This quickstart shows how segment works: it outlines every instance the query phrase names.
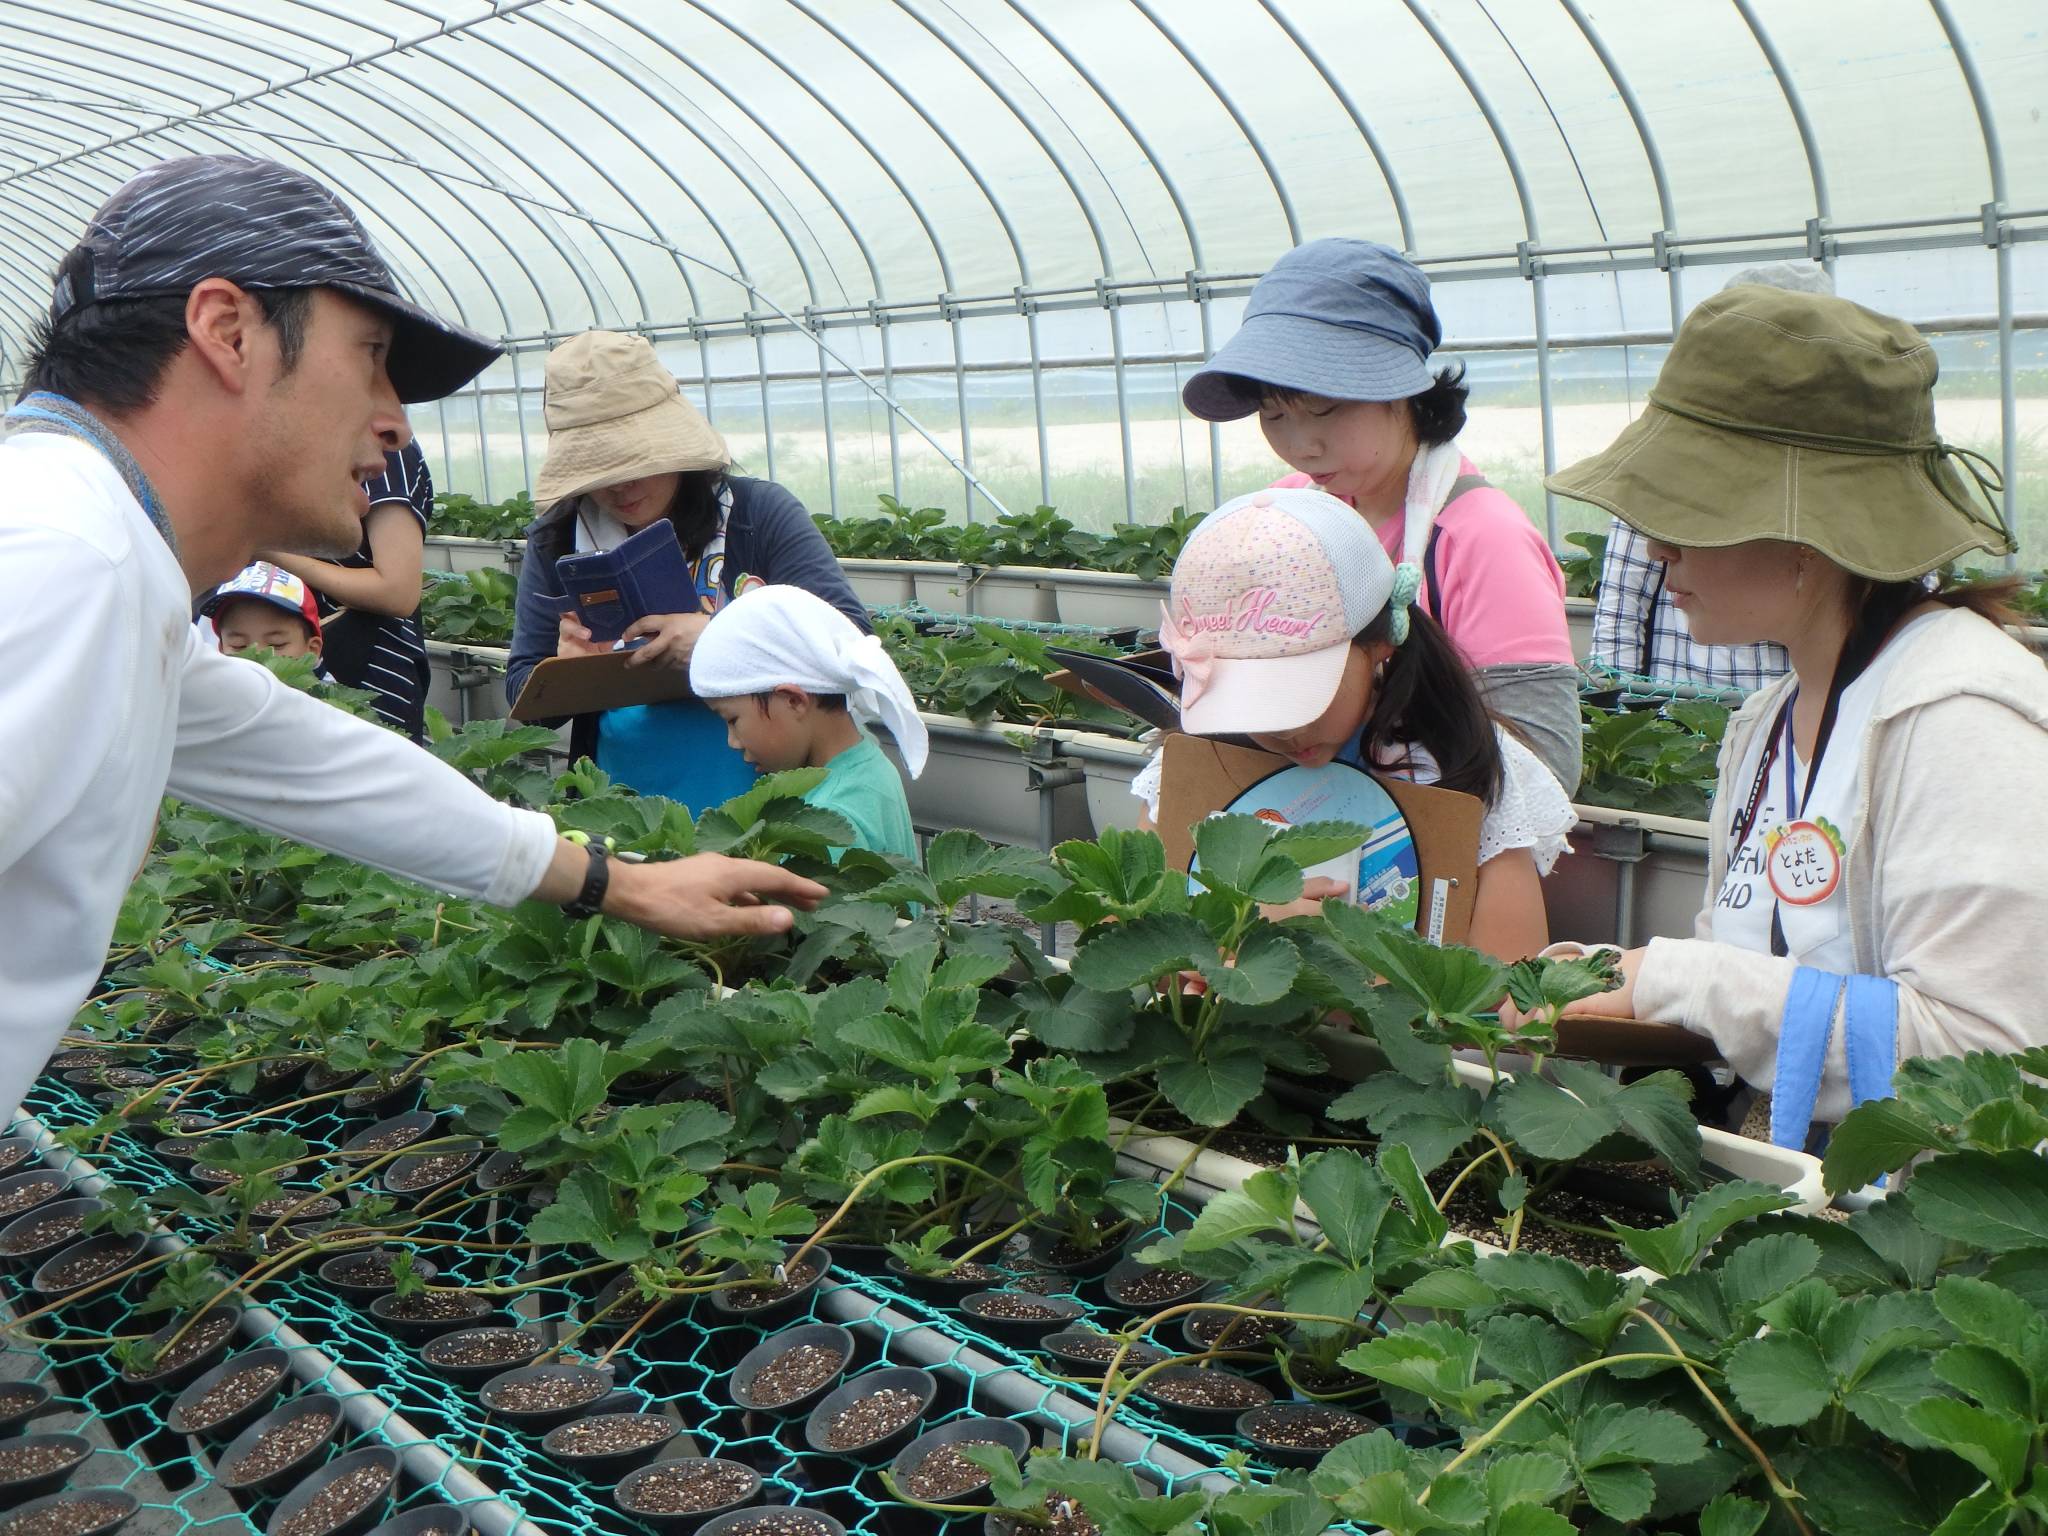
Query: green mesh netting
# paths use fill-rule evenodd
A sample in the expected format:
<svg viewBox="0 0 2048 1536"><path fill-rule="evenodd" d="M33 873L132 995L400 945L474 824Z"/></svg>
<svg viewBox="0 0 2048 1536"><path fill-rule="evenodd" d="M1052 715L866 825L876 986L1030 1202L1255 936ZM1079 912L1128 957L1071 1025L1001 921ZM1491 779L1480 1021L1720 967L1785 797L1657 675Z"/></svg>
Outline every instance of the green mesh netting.
<svg viewBox="0 0 2048 1536"><path fill-rule="evenodd" d="M744 1462L764 1474L763 1502L800 1501L868 1534L939 1530L937 1518L895 1505L879 1480L885 1466L811 1453L802 1439L802 1422L743 1412L730 1402L724 1382L733 1365L766 1334L808 1319L851 1326L859 1343L849 1374L887 1364L923 1365L939 1376L940 1392L922 1427L969 1415L1021 1416L989 1398L987 1377L961 1356L970 1350L1031 1381L1041 1408L1059 1395L1093 1413L1093 1388L1063 1384L1057 1364L980 1334L947 1306L926 1303L874 1277L839 1267L832 1276L864 1300L851 1323L813 1296L804 1315L762 1326L718 1322L709 1309L673 1303L609 1357L617 1392L606 1408L668 1410L685 1434L661 1455L715 1455ZM334 1453L371 1443L404 1444L408 1428L434 1442L545 1531L631 1531L643 1529L612 1504L609 1483L589 1483L542 1452L538 1438L489 1419L472 1387L451 1384L350 1301L320 1282L307 1268L262 1283L257 1299L376 1398L375 1429L344 1430ZM130 1486L146 1503L151 1536L264 1528L277 1501L261 1499L225 1516L209 1480L214 1447L198 1446L164 1426L173 1394L152 1395L120 1381L107 1344L78 1341L149 1333L165 1319L132 1315L148 1283L141 1276L109 1306L69 1305L29 1325L41 1347L41 1369L69 1410L103 1420L121 1451L98 1456L73 1484ZM516 1196L485 1198L466 1178L421 1202L401 1243L441 1267L433 1283L479 1288L540 1282L500 1304L556 1343L572 1340L563 1358L596 1359L613 1340L592 1332L573 1337L607 1276L568 1281L569 1257L517 1244L527 1214ZM266 1110L243 1128L292 1131L315 1152L289 1187L310 1192L321 1171L315 1162L369 1124L368 1116L343 1120L332 1097L319 1104ZM89 1150L90 1163L117 1185L141 1193L190 1180L139 1136L122 1133ZM24 1108L50 1130L90 1123L99 1111L90 1092L49 1075L35 1088ZM1118 1421L1209 1469L1240 1442L1205 1440L1147 1414L1133 1399ZM203 1087L177 1105L224 1119L248 1116L249 1103ZM1097 1283L1064 1288L1107 1328L1122 1327L1131 1315L1108 1305ZM403 1479L396 1509L463 1501L442 1479L430 1487ZM913 1356L898 1341L914 1326L935 1330L953 1345L941 1362ZM1029 1413L1040 1443L1070 1449L1076 1434L1056 1413ZM0 1273L0 1290L21 1317L28 1271ZM1142 1459L1133 1468L1168 1491L1189 1475ZM166 1072L187 1063L140 1052L136 1064ZM208 1235L199 1223L175 1217L169 1225L190 1241ZM345 1390L328 1368L299 1390ZM979 1529L979 1517L952 1520L955 1536ZM285 1339L238 1340L237 1350ZM1174 1208L1167 1219L1184 1223L1191 1213Z"/></svg>

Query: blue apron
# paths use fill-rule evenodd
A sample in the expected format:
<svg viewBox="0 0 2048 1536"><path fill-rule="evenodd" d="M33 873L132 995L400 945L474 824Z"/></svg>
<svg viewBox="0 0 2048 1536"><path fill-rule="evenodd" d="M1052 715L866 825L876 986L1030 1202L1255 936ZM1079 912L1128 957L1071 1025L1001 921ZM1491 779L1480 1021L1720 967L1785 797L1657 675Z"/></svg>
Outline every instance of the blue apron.
<svg viewBox="0 0 2048 1536"><path fill-rule="evenodd" d="M607 775L644 795L662 795L688 807L695 815L748 791L756 780L755 770L727 743L725 722L698 699L686 699L606 711L598 718L597 764Z"/></svg>

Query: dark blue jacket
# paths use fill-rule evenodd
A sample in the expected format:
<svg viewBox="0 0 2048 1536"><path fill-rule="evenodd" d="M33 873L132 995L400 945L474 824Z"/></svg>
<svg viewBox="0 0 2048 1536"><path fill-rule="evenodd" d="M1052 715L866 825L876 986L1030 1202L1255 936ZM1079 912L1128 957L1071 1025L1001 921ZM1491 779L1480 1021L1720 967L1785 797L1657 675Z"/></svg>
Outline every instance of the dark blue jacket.
<svg viewBox="0 0 2048 1536"><path fill-rule="evenodd" d="M729 599L735 580L751 576L768 583L802 586L841 609L864 633L872 630L867 611L852 590L830 548L801 502L789 491L769 481L734 475L729 478L734 503L728 522L723 584ZM506 680L507 700L515 702L533 665L556 654L560 614L570 607L554 579L555 561L573 548L574 513L581 498L556 503L528 528L525 555L520 568L514 629ZM571 744L572 758L594 753L595 716L575 720Z"/></svg>

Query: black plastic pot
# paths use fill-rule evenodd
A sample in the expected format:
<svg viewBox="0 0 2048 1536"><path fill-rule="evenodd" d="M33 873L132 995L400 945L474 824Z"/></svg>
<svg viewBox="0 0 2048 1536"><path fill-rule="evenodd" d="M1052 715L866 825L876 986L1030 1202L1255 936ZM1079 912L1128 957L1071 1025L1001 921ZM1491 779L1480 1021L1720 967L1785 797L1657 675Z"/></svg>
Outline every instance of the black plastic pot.
<svg viewBox="0 0 2048 1536"><path fill-rule="evenodd" d="M483 1193L495 1193L513 1187L521 1187L537 1181L538 1177L524 1168L520 1154L500 1151L489 1155L475 1175L476 1188Z"/></svg>
<svg viewBox="0 0 2048 1536"><path fill-rule="evenodd" d="M1271 1399L1272 1391L1243 1374L1218 1367L1187 1366L1159 1372L1136 1391L1155 1414L1199 1434L1210 1435L1234 1432L1238 1419L1252 1408L1264 1405L1239 1402L1218 1406L1179 1403L1155 1395L1160 1384L1189 1376L1219 1377L1239 1382Z"/></svg>
<svg viewBox="0 0 2048 1536"><path fill-rule="evenodd" d="M539 1333L527 1328L492 1327L465 1329L440 1335L423 1346L420 1352L423 1363L447 1380L458 1384L480 1386L491 1378L529 1362L548 1347L546 1339ZM479 1364L466 1363L450 1357L450 1351L460 1351L463 1342L479 1335L496 1335L517 1333L532 1346L522 1360L500 1360Z"/></svg>
<svg viewBox="0 0 2048 1536"><path fill-rule="evenodd" d="M1038 1349L1065 1368L1063 1374L1099 1378L1107 1372L1110 1357L1097 1358L1074 1347L1083 1343L1098 1346L1111 1342L1111 1335L1086 1329L1067 1329L1043 1337L1038 1342ZM1121 1373L1128 1376L1167 1357L1165 1352L1143 1343L1133 1342L1125 1353Z"/></svg>
<svg viewBox="0 0 2048 1536"><path fill-rule="evenodd" d="M1078 1302L1065 1296L1048 1296L1022 1290L990 1290L972 1293L959 1301L958 1310L971 1326L995 1339L1022 1346L1026 1346L1084 1316L1085 1308ZM1005 1304L1035 1311L1041 1315L1031 1317L1004 1317L987 1310Z"/></svg>
<svg viewBox="0 0 2048 1536"><path fill-rule="evenodd" d="M0 1263L32 1270L40 1266L42 1261L84 1235L82 1227L67 1234L45 1238L31 1248L14 1249L13 1244L27 1240L26 1235L45 1221L62 1217L77 1217L106 1207L98 1197L74 1197L43 1204L0 1226Z"/></svg>
<svg viewBox="0 0 2048 1536"><path fill-rule="evenodd" d="M632 1274L628 1272L616 1277L604 1286L590 1302L584 1313L588 1333L597 1337L614 1336L633 1326L646 1311L654 1314L636 1335L636 1339L645 1337L649 1329L663 1324L681 1314L677 1305L672 1299L659 1299L650 1307L643 1307Z"/></svg>
<svg viewBox="0 0 2048 1536"><path fill-rule="evenodd" d="M181 1110L153 1116L130 1126L131 1132L153 1148L169 1140L194 1137L222 1123L215 1117L196 1111ZM176 1128L168 1133L159 1127L159 1121L168 1121Z"/></svg>
<svg viewBox="0 0 2048 1536"><path fill-rule="evenodd" d="M103 1047L74 1047L58 1053L49 1059L46 1070L65 1071L95 1066L118 1065L129 1059L129 1052Z"/></svg>
<svg viewBox="0 0 2048 1536"><path fill-rule="evenodd" d="M892 1255L883 1267L909 1294L944 1304L950 1304L971 1293L1009 1284L1012 1277L1005 1271L979 1260L974 1261L981 1273L965 1275L927 1275L915 1273Z"/></svg>
<svg viewBox="0 0 2048 1536"><path fill-rule="evenodd" d="M310 1095L330 1092L361 1080L359 1074L331 1067L323 1061L316 1061L309 1069L303 1084L304 1091Z"/></svg>
<svg viewBox="0 0 2048 1536"><path fill-rule="evenodd" d="M70 1181L65 1175L47 1168L31 1168L0 1178L0 1206L8 1207L0 1212L0 1218L11 1221L28 1212L65 1197L70 1187ZM41 1184L54 1186L48 1192L31 1198L21 1197L19 1192ZM20 1205L9 1205L10 1200L22 1198Z"/></svg>
<svg viewBox="0 0 2048 1536"><path fill-rule="evenodd" d="M371 1148L368 1144L402 1131L414 1132L404 1145L431 1137L437 1127L438 1117L430 1111L414 1110L380 1120L352 1136L336 1151L335 1157L354 1163L366 1161L403 1151L403 1146Z"/></svg>
<svg viewBox="0 0 2048 1536"><path fill-rule="evenodd" d="M575 1363L549 1363L512 1368L491 1376L479 1389L480 1401L489 1413L516 1429L536 1436L584 1415L609 1395L613 1383L611 1370ZM508 1395L527 1383L561 1382L589 1394L566 1406L515 1408L506 1401Z"/></svg>
<svg viewBox="0 0 2048 1536"><path fill-rule="evenodd" d="M258 1103L275 1103L295 1096L312 1064L308 1058L286 1058L281 1060L264 1062L258 1066L255 1081L247 1096Z"/></svg>
<svg viewBox="0 0 2048 1536"><path fill-rule="evenodd" d="M37 1159L38 1153L35 1143L26 1137L20 1136L0 1137L0 1175L25 1169Z"/></svg>
<svg viewBox="0 0 2048 1536"><path fill-rule="evenodd" d="M736 1288L713 1290L707 1298L712 1311L726 1319L736 1319L764 1326L790 1318L810 1307L814 1293L834 1262L831 1252L821 1245L815 1245L804 1255L802 1266L813 1271L809 1279L770 1300L762 1301L758 1290ZM746 1279L745 1266L735 1264L726 1271L723 1279L728 1283ZM791 1246L784 1249L785 1259L797 1250Z"/></svg>
<svg viewBox="0 0 2048 1536"><path fill-rule="evenodd" d="M292 1486L296 1481L327 1458L342 1423L340 1399L326 1393L312 1393L290 1399L247 1426L227 1447L216 1462L215 1479L223 1488L236 1493L274 1493ZM237 1475L237 1464L273 1429L309 1413L319 1414L327 1420L326 1434L288 1463L253 1479Z"/></svg>
<svg viewBox="0 0 2048 1536"><path fill-rule="evenodd" d="M396 1291L396 1280L387 1276L380 1279L351 1278L349 1267L363 1263L367 1257L380 1254L393 1255L402 1250L376 1249L341 1254L325 1261L319 1266L317 1277L321 1283L359 1307L365 1307L377 1296ZM416 1256L413 1260L413 1273L423 1280L431 1280L438 1272L438 1267L429 1260Z"/></svg>
<svg viewBox="0 0 2048 1536"><path fill-rule="evenodd" d="M937 1380L930 1372L914 1367L889 1367L868 1371L842 1383L814 1408L805 1421L805 1441L813 1452L874 1461L893 1453L917 1434L917 1427L936 1396ZM829 1427L842 1412L870 1396L885 1390L913 1392L920 1400L919 1411L902 1425L870 1440L847 1446L831 1446L826 1437Z"/></svg>
<svg viewBox="0 0 2048 1536"><path fill-rule="evenodd" d="M415 1074L394 1079L388 1086L379 1087L374 1077L365 1079L364 1086L348 1093L339 1101L343 1118L358 1123L380 1120L410 1110L417 1104L422 1082Z"/></svg>
<svg viewBox="0 0 2048 1536"><path fill-rule="evenodd" d="M730 1398L741 1408L793 1418L808 1412L838 1381L854 1358L855 1338L847 1329L831 1324L811 1323L788 1328L773 1334L749 1351L727 1377ZM805 1346L829 1349L841 1355L841 1367L813 1389L790 1401L774 1404L763 1403L753 1394L754 1385L763 1369L790 1350Z"/></svg>
<svg viewBox="0 0 2048 1536"><path fill-rule="evenodd" d="M55 1469L8 1480L0 1469L0 1509L12 1508L20 1501L53 1492L64 1486L93 1452L93 1443L80 1434L46 1432L21 1436L0 1441L0 1463L15 1453L39 1447L61 1448L67 1455L67 1460Z"/></svg>
<svg viewBox="0 0 2048 1536"><path fill-rule="evenodd" d="M232 1441L272 1407L280 1393L293 1383L287 1351L278 1347L264 1347L240 1353L212 1367L185 1387L164 1415L166 1425L176 1433L202 1436L217 1441ZM255 1399L218 1422L201 1429L193 1427L189 1414L216 1385L246 1369L274 1366L278 1373L274 1382Z"/></svg>
<svg viewBox="0 0 2048 1536"><path fill-rule="evenodd" d="M141 1506L137 1496L111 1486L64 1490L34 1499L10 1511L7 1517L9 1523L31 1521L44 1511L84 1506L100 1511L89 1525L71 1527L75 1536L109 1536L132 1517Z"/></svg>
<svg viewBox="0 0 2048 1536"><path fill-rule="evenodd" d="M1031 1446L1031 1433L1021 1424L1008 1419L976 1418L951 1421L920 1435L896 1455L890 1472L898 1489L914 1497L906 1481L932 1453L963 1441L992 1442L1009 1451L1021 1465ZM977 1486L932 1498L929 1502L951 1504L989 1502L992 1496L989 1483L986 1479Z"/></svg>
<svg viewBox="0 0 2048 1536"><path fill-rule="evenodd" d="M626 1475L613 1490L613 1500L623 1512L657 1529L684 1530L715 1521L731 1511L742 1511L760 1493L762 1481L759 1471L734 1461L691 1457L656 1462ZM650 1479L673 1469L693 1469L718 1460L721 1465L740 1468L747 1476L748 1485L744 1492L720 1505L684 1513L667 1513L645 1509L635 1502L635 1492Z"/></svg>
<svg viewBox="0 0 2048 1536"><path fill-rule="evenodd" d="M542 1442L543 1451L581 1478L599 1484L615 1484L628 1473L651 1462L680 1432L681 1425L663 1415L645 1411L599 1414L584 1414L549 1430ZM598 1426L623 1419L661 1428L662 1433L642 1446L623 1451L579 1452L573 1449L574 1437L582 1426Z"/></svg>
<svg viewBox="0 0 2048 1536"><path fill-rule="evenodd" d="M423 1343L444 1333L490 1325L500 1315L495 1305L486 1297L470 1295L465 1298L475 1308L466 1315L446 1318L426 1318L394 1316L394 1311L402 1308L403 1303L417 1298L399 1298L393 1291L374 1296L367 1309L374 1320L395 1337L410 1342Z"/></svg>
<svg viewBox="0 0 2048 1536"><path fill-rule="evenodd" d="M471 1529L469 1517L461 1508L449 1505L433 1505L412 1509L394 1517L373 1529L367 1536L466 1536Z"/></svg>
<svg viewBox="0 0 2048 1536"><path fill-rule="evenodd" d="M72 1086L89 1089L125 1090L124 1100L131 1099L141 1090L153 1086L158 1080L158 1075L139 1068L114 1065L85 1067L64 1072L61 1080Z"/></svg>
<svg viewBox="0 0 2048 1536"><path fill-rule="evenodd" d="M383 1192L401 1203L415 1203L468 1177L485 1154L479 1146L442 1149L397 1159L383 1170L380 1182Z"/></svg>
<svg viewBox="0 0 2048 1536"><path fill-rule="evenodd" d="M1148 1314L1198 1298L1210 1288L1211 1281L1184 1271L1176 1272L1141 1263L1137 1259L1126 1257L1112 1267L1103 1280L1104 1293L1112 1304L1130 1311ZM1138 1299L1129 1295L1132 1287L1163 1273L1178 1273L1185 1281L1171 1289L1171 1293L1157 1299Z"/></svg>
<svg viewBox="0 0 2048 1536"><path fill-rule="evenodd" d="M143 1252L148 1240L140 1233L123 1235L105 1234L89 1237L69 1245L43 1261L29 1281L38 1306L55 1303L64 1307L70 1320L89 1325L121 1321L125 1311L122 1297L130 1282L104 1283L109 1277L131 1267ZM78 1263L105 1256L116 1263L82 1280L64 1278L65 1271Z"/></svg>
<svg viewBox="0 0 2048 1536"><path fill-rule="evenodd" d="M1314 1467L1342 1440L1369 1433L1384 1426L1377 1420L1330 1405L1277 1402L1244 1411L1235 1422L1236 1434L1251 1442L1265 1460L1282 1467ZM1339 1437L1314 1446L1294 1445L1274 1435L1291 1423L1313 1422L1331 1428Z"/></svg>
<svg viewBox="0 0 2048 1536"><path fill-rule="evenodd" d="M124 1368L120 1374L125 1382L160 1392L178 1392L216 1365L238 1338L241 1307L233 1305L222 1305L208 1309L194 1325L194 1329L221 1330L219 1319L226 1318L225 1330L211 1343L197 1353L168 1368L133 1374ZM148 1342L152 1352L165 1347L190 1318L183 1314L153 1333Z"/></svg>
<svg viewBox="0 0 2048 1536"><path fill-rule="evenodd" d="M795 1518L812 1523L815 1529L811 1536L846 1536L844 1525L833 1517L813 1508L769 1505L755 1505L722 1515L701 1527L700 1536L745 1536L755 1522L771 1519L785 1520Z"/></svg>
<svg viewBox="0 0 2048 1536"><path fill-rule="evenodd" d="M1136 1235L1135 1225L1127 1221L1112 1235L1106 1238L1094 1250L1080 1250L1071 1246L1062 1232L1041 1229L1031 1234L1027 1251L1032 1264L1042 1271L1086 1277L1103 1274L1117 1264Z"/></svg>
<svg viewBox="0 0 2048 1536"><path fill-rule="evenodd" d="M1205 1328L1219 1330L1233 1322L1237 1324L1226 1347L1241 1350L1261 1350L1282 1324L1243 1315L1206 1312L1190 1312L1180 1318L1180 1333L1189 1353L1203 1353L1218 1347L1213 1334L1207 1336L1201 1331Z"/></svg>
<svg viewBox="0 0 2048 1536"><path fill-rule="evenodd" d="M333 1482L365 1468L374 1468L385 1475L384 1487L358 1511L317 1532L315 1536L357 1536L379 1523L389 1503L398 1473L398 1453L389 1447L372 1447L350 1453L331 1462L301 1481L279 1504L266 1525L266 1536L275 1536Z"/></svg>
<svg viewBox="0 0 2048 1536"><path fill-rule="evenodd" d="M62 1405L57 1402L52 1388L45 1382L10 1381L0 1384L0 1437L21 1433L30 1422L40 1415L59 1411Z"/></svg>

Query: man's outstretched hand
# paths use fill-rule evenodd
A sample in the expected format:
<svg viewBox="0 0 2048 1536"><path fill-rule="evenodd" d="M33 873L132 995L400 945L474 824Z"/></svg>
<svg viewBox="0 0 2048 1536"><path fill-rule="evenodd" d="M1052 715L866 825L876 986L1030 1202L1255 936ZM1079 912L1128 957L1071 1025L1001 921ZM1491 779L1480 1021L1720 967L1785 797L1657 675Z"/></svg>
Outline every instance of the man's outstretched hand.
<svg viewBox="0 0 2048 1536"><path fill-rule="evenodd" d="M606 914L670 937L695 940L771 934L787 930L794 921L790 908L811 909L828 894L824 886L772 864L711 854L699 854L671 861L640 863L612 859L603 910ZM565 837L533 898L565 905L581 890L590 859L586 849Z"/></svg>
<svg viewBox="0 0 2048 1536"><path fill-rule="evenodd" d="M673 937L693 940L772 934L787 930L793 922L792 906L810 910L828 894L824 886L773 864L700 853L678 860L640 864L614 863L604 911L647 929Z"/></svg>

